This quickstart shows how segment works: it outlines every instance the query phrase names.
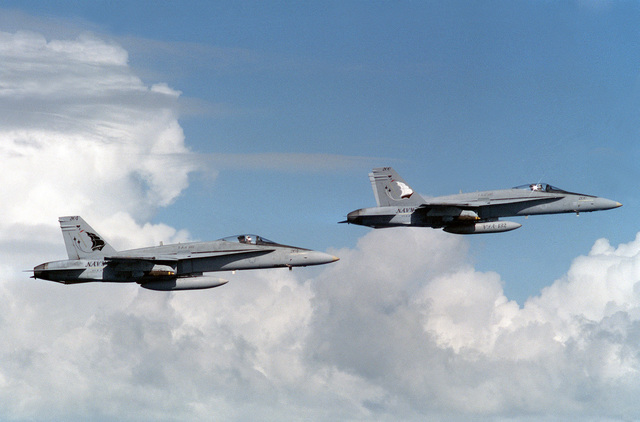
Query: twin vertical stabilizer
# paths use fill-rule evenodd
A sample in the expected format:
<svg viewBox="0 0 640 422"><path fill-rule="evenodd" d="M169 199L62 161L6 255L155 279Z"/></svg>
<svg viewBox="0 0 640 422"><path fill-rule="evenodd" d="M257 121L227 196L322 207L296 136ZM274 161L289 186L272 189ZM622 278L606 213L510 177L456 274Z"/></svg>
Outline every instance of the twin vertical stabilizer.
<svg viewBox="0 0 640 422"><path fill-rule="evenodd" d="M418 194L390 167L384 167L380 168L375 168L369 176L378 207L391 206L417 206L425 203L424 199Z"/></svg>
<svg viewBox="0 0 640 422"><path fill-rule="evenodd" d="M79 216L69 216L65 217L60 217L59 220L67 252L70 260L85 259L98 259L116 253L115 249L108 244L100 235Z"/></svg>

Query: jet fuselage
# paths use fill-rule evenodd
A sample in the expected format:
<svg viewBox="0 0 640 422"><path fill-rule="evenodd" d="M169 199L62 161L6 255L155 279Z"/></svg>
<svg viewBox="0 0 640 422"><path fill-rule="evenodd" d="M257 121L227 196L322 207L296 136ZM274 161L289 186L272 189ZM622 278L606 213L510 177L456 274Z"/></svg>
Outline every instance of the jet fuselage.
<svg viewBox="0 0 640 422"><path fill-rule="evenodd" d="M53 261L36 266L33 272L36 278L62 282L69 284L94 281L121 282L131 282L162 277L183 277L195 273L288 267L318 265L336 261L336 258L326 253L299 248L281 246L271 249L261 247L244 250L240 255L237 248L230 249L220 241L215 242L191 243L164 246L126 251L105 259L86 259ZM157 256L167 257L174 254L177 261L173 262L161 259L145 261ZM133 257L142 259L132 262L118 262L117 258ZM218 252L217 256L198 257L198 254L210 254Z"/></svg>
<svg viewBox="0 0 640 422"><path fill-rule="evenodd" d="M375 196L379 206L359 209L349 213L346 222L376 228L410 226L441 228L452 233L463 234L502 232L512 230L522 226L518 223L499 221L501 217L523 216L547 214L591 212L616 208L622 205L618 202L590 195L568 192L543 183L530 184L510 189L496 190L467 193L430 198L424 198L412 190L393 169L387 167L374 170L370 177Z"/></svg>
<svg viewBox="0 0 640 422"><path fill-rule="evenodd" d="M157 290L179 290L215 287L223 284L227 281L204 275L210 272L286 267L290 268L324 264L338 261L337 257L322 252L275 243L256 235L244 235L234 236L210 242L195 242L143 248L117 252L88 225L79 217L60 217L60 223L70 259L43 263L34 268L34 277L69 284L99 281L108 282L135 282L146 288Z"/></svg>

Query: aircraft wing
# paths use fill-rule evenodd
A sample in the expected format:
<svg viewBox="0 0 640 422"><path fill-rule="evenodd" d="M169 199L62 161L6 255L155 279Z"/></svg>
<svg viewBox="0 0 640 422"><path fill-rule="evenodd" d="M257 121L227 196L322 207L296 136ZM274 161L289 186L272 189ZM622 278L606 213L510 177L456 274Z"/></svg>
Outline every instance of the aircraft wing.
<svg viewBox="0 0 640 422"><path fill-rule="evenodd" d="M496 206L512 204L522 204L531 203L532 205L536 203L558 201L559 197L539 196L529 196L527 197L486 197L464 199L456 198L446 199L448 198L442 198L437 201L428 201L417 208L416 212L424 213L427 217L452 217L458 219L479 219L480 209Z"/></svg>
<svg viewBox="0 0 640 422"><path fill-rule="evenodd" d="M167 263L175 263L181 259L176 256L159 255L155 256L117 256L105 257L104 260L109 263L127 263L143 261L144 262Z"/></svg>
<svg viewBox="0 0 640 422"><path fill-rule="evenodd" d="M213 251L191 252L180 254L151 255L133 256L122 255L110 256L104 258L105 262L122 263L142 262L165 263L171 264L186 259L192 259L216 257L232 255L246 255L265 254L276 250L272 248L261 248L259 249L247 249L229 250Z"/></svg>
<svg viewBox="0 0 640 422"><path fill-rule="evenodd" d="M516 203L547 201L551 202L562 199L558 197L540 196L530 196L528 197L498 198L481 198L463 201L457 200L452 200L450 201L446 200L435 202L430 202L428 201L420 206L419 208L456 207L475 208L496 205L500 205Z"/></svg>

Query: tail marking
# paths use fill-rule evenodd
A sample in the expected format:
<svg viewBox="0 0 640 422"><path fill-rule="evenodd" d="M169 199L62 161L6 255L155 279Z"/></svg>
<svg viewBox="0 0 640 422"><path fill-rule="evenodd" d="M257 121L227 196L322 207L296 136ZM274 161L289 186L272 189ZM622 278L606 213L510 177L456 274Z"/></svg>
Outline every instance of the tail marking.
<svg viewBox="0 0 640 422"><path fill-rule="evenodd" d="M116 252L100 235L79 216L69 216L67 217L60 217L59 220L69 259L94 259L113 254Z"/></svg>
<svg viewBox="0 0 640 422"><path fill-rule="evenodd" d="M420 205L424 203L424 198L416 194L414 190L390 167L385 167L381 168L375 168L369 175L375 198L378 206L403 206Z"/></svg>

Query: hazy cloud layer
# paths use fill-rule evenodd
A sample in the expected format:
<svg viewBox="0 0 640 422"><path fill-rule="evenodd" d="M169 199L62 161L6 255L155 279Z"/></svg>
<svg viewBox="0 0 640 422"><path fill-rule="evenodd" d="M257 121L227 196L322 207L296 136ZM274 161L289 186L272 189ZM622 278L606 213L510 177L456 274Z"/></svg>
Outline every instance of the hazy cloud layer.
<svg viewBox="0 0 640 422"><path fill-rule="evenodd" d="M178 92L165 85L146 86L127 66L127 51L88 34L72 40L47 40L36 33L0 33L0 129L1 183L0 262L0 419L7 420L420 420L518 419L553 420L593 419L630 420L640 418L636 404L640 380L640 238L616 247L600 239L588 255L576 258L567 274L521 306L505 297L499 274L474 270L465 238L427 229L370 231L355 248L333 251L342 261L319 268L238 272L225 287L204 291L169 293L147 291L131 285L96 284L67 286L31 279L20 270L52 258L52 244L64 251L54 217L69 213L85 214L95 227L123 247L189 237L164 225L138 225L157 207L169 205L187 185L189 173L196 170L176 116Z"/></svg>

